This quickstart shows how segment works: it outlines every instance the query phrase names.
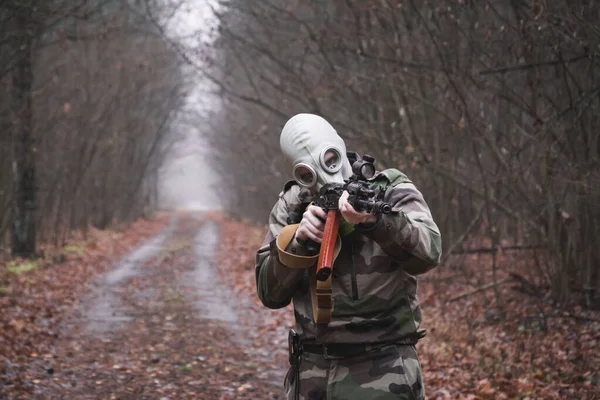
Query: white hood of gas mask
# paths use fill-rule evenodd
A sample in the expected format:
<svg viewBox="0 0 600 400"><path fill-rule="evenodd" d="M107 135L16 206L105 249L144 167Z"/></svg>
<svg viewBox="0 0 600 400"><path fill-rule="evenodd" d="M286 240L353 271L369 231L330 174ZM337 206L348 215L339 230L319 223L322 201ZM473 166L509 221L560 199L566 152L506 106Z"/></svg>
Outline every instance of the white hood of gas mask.
<svg viewBox="0 0 600 400"><path fill-rule="evenodd" d="M280 147L288 162L291 162L294 179L300 184L317 192L325 183L341 183L352 175L352 169L346 154L346 147L343 140L326 120L317 115L304 113L293 116L283 127L280 138ZM312 181L305 179L298 179L299 171L305 172L310 169L316 175Z"/></svg>

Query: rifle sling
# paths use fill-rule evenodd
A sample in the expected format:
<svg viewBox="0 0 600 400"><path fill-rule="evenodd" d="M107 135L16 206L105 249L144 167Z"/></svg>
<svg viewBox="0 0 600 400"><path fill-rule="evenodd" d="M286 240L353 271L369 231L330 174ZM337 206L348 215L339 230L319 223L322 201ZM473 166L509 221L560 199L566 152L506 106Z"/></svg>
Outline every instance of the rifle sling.
<svg viewBox="0 0 600 400"><path fill-rule="evenodd" d="M280 262L288 268L305 269L315 265L318 259L319 255L307 256L303 256L292 253L286 250L294 237L295 233L299 226L299 224L293 224L285 227L281 230L276 240L277 249Z"/></svg>
<svg viewBox="0 0 600 400"><path fill-rule="evenodd" d="M316 265L320 254L312 256L302 256L291 253L286 250L294 236L299 224L293 224L285 227L281 230L276 240L277 249L280 262L286 267L298 269L308 269L309 284L312 304L313 308L313 317L316 324L326 324L330 322L333 309L332 288L332 274L326 281L318 281L316 278ZM337 234L333 257L334 262L341 249L342 242L340 236Z"/></svg>

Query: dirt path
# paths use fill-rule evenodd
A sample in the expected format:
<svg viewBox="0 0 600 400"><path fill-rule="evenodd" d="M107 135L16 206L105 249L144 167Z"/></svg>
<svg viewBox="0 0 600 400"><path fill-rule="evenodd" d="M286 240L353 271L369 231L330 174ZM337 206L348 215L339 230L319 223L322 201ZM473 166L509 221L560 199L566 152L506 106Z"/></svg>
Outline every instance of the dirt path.
<svg viewBox="0 0 600 400"><path fill-rule="evenodd" d="M46 363L45 370L35 377L36 387L30 399L225 399L231 398L280 399L283 370L281 348L277 352L254 346L253 325L262 323L251 316L257 313L254 306L244 304L217 276L213 259L218 237L218 224L204 220L200 214L173 220L161 233L140 246L99 279L62 329L55 344L54 356Z"/></svg>
<svg viewBox="0 0 600 400"><path fill-rule="evenodd" d="M87 239L70 242L59 255L42 258L39 268L20 274L0 271L0 355L0 399L281 399L282 383L287 364L287 328L293 325L292 309L267 310L255 296L254 254L264 238L264 228L229 219L225 214L164 214L153 220L138 221L120 230L96 232ZM447 297L473 290L473 283L431 275L421 278L420 293L428 335L418 346L430 400L525 399L598 399L598 344L600 328L599 314L574 306L567 314L540 299L503 286L503 298L512 318L499 322L489 313L497 309L494 293L482 292L452 303ZM480 276L480 263L470 259L471 276ZM443 267L442 274L457 274L450 267ZM515 259L516 271L527 266Z"/></svg>

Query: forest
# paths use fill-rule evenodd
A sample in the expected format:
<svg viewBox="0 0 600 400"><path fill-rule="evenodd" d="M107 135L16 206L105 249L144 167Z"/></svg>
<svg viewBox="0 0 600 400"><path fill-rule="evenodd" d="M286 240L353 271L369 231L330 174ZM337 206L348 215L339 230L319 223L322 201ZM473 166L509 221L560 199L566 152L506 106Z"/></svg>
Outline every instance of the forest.
<svg viewBox="0 0 600 400"><path fill-rule="evenodd" d="M40 364L30 355L67 345L57 338L72 335L65 322L83 300L92 282L138 246L164 234L162 253L139 264L155 275L148 281L133 279L121 295L127 304L143 288L156 286L161 318L193 312L185 291L164 286L197 260L194 237L207 223L219 225L220 264L236 295L263 313L255 295L253 258L265 234L268 215L291 172L281 152L279 138L284 123L296 113L313 113L328 119L351 150L375 156L377 169L398 168L421 190L441 231L443 250L441 266L419 278L425 325L434 327L421 351L429 399L600 398L600 359L594 349L600 339L600 4L591 0L138 0L3 0L0 4L0 305L0 393L10 398L55 398L69 392L57 383L40 388ZM203 382L198 360L168 377L173 395L145 375L146 357L132 360L132 382L98 389L107 379L84 372L91 361L80 358L78 398L142 398L142 393L194 399L201 390L180 389L180 382ZM219 211L198 217L161 202L165 182L173 181L167 166L188 151L182 143L191 138L207 143L196 185L219 200ZM277 388L248 383L252 368L244 364L245 378L228 376L222 364L214 370L220 384L206 383L204 398L272 398ZM130 337L141 349L171 337L168 325L159 337ZM202 319L182 319L181 333L207 330ZM106 377L123 362L106 359ZM149 352L171 354L176 365L177 346ZM148 314L147 327L155 323L148 305L135 304ZM237 357L223 349L217 364ZM203 177L206 172L217 177L218 185L208 184ZM95 351L119 353L95 342ZM226 327L211 327L219 336L228 335ZM192 28L177 30L182 20L191 21ZM288 314L270 314L291 325ZM255 342L256 352L273 342ZM249 329L266 330L245 319ZM178 191L197 191L182 184ZM85 346L87 335L75 335ZM285 357L274 351L280 366Z"/></svg>
<svg viewBox="0 0 600 400"><path fill-rule="evenodd" d="M391 1L229 1L220 14L218 57L211 59L224 76L218 78L219 88L228 98L227 106L216 117L213 144L224 152L220 163L229 186L240 190L231 194L231 205L239 214L263 221L287 174L282 168L278 137L283 122L296 112L312 112L328 118L351 148L374 155L382 167L398 167L419 184L442 230L446 257L456 252L536 249L530 278L550 289L559 301L578 295L590 305L597 300L599 253L600 205L600 136L597 129L600 37L597 27L599 9L590 1L464 1L441 2ZM244 168L230 162L234 153L239 163L253 168Z"/></svg>

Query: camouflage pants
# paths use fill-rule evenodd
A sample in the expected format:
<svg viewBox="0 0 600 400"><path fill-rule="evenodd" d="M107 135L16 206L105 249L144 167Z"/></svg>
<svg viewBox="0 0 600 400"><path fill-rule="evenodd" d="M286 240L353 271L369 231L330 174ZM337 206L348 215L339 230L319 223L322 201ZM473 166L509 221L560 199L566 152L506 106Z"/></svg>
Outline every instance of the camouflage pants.
<svg viewBox="0 0 600 400"><path fill-rule="evenodd" d="M421 368L417 355L415 347L410 345L388 345L379 349L357 356L337 359L310 353L305 353L301 356L300 367L300 377L299 400L366 400L384 400L389 399L424 400L424 391ZM292 367L285 378L285 391L288 400L295 398L296 384Z"/></svg>

